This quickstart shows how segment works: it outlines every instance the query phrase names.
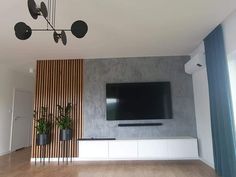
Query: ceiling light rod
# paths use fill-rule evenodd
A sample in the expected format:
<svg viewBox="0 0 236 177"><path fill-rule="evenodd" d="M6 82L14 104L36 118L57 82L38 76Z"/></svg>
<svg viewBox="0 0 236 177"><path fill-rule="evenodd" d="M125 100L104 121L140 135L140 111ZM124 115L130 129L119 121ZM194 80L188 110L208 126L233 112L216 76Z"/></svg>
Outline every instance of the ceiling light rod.
<svg viewBox="0 0 236 177"><path fill-rule="evenodd" d="M48 24L52 29L55 33L56 31L54 27L47 18L43 16L45 20L46 20Z"/></svg>
<svg viewBox="0 0 236 177"><path fill-rule="evenodd" d="M54 31L53 29L32 29L32 31L39 32L47 32ZM55 29L55 31L60 31L64 30L65 31L71 31L71 29Z"/></svg>

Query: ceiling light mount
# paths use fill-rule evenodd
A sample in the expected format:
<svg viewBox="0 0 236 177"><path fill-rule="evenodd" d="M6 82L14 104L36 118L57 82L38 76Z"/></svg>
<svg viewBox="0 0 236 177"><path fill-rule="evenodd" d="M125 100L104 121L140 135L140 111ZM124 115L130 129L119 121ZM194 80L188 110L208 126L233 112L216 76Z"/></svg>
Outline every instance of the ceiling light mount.
<svg viewBox="0 0 236 177"><path fill-rule="evenodd" d="M48 32L53 31L53 39L57 44L60 39L64 45L68 44L67 43L67 38L65 30L66 31L71 31L74 36L78 38L83 38L86 34L88 30L88 26L87 25L84 21L80 20L76 21L72 24L71 29L57 29L55 28L56 16L56 0L48 0L48 8L44 2L41 2L39 6L37 6L36 2L33 0L28 0L28 9L30 14L33 19L37 19L40 15L41 16L46 20L47 24L47 28L45 29L32 29L27 25L23 22L18 22L15 26L14 28L16 37L21 40L25 40L31 37L32 33L32 31L44 32Z"/></svg>

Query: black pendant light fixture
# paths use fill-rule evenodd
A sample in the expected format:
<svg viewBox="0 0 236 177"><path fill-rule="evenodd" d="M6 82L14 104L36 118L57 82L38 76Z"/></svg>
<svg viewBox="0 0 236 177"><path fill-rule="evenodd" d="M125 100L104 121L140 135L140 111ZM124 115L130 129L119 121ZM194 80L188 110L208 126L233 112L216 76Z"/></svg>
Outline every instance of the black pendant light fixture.
<svg viewBox="0 0 236 177"><path fill-rule="evenodd" d="M72 24L71 29L57 29L55 28L56 16L55 17L56 11L56 0L48 0L48 8L44 2L41 2L39 6L37 6L36 2L33 0L28 0L28 7L30 14L31 15L33 19L37 19L40 15L41 16L46 20L47 24L47 28L45 29L32 29L27 25L23 22L18 22L14 27L16 37L21 40L26 40L31 37L32 33L32 31L36 31L40 32L45 31L49 31L53 32L53 38L56 43L58 43L60 39L64 45L68 44L67 43L67 40L66 31L71 31L74 36L78 38L83 38L86 34L88 30L88 26L87 25L84 21L80 20L76 21Z"/></svg>

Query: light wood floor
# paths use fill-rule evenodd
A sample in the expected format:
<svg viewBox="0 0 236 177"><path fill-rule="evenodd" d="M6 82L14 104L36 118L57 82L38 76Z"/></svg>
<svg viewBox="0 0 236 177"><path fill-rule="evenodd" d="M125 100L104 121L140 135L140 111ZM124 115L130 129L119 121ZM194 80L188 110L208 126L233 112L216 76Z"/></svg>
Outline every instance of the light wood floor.
<svg viewBox="0 0 236 177"><path fill-rule="evenodd" d="M218 177L211 168L199 161L155 161L115 162L89 163L71 163L68 165L57 165L57 163L51 163L44 166L39 164L35 165L30 163L30 149L24 149L5 156L0 157L0 177Z"/></svg>

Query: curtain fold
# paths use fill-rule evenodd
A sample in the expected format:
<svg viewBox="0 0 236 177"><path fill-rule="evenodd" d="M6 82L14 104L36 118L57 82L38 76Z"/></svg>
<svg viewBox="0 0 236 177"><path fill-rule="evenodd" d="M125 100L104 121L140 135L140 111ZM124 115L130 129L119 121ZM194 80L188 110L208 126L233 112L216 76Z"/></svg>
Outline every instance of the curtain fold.
<svg viewBox="0 0 236 177"><path fill-rule="evenodd" d="M214 155L215 169L218 175L224 177L236 177L236 160L235 131L231 97L230 88L228 68L225 49L224 43L223 30L221 25L218 25L204 40L206 57L207 75L208 73L209 91L210 100L211 118L212 130Z"/></svg>

